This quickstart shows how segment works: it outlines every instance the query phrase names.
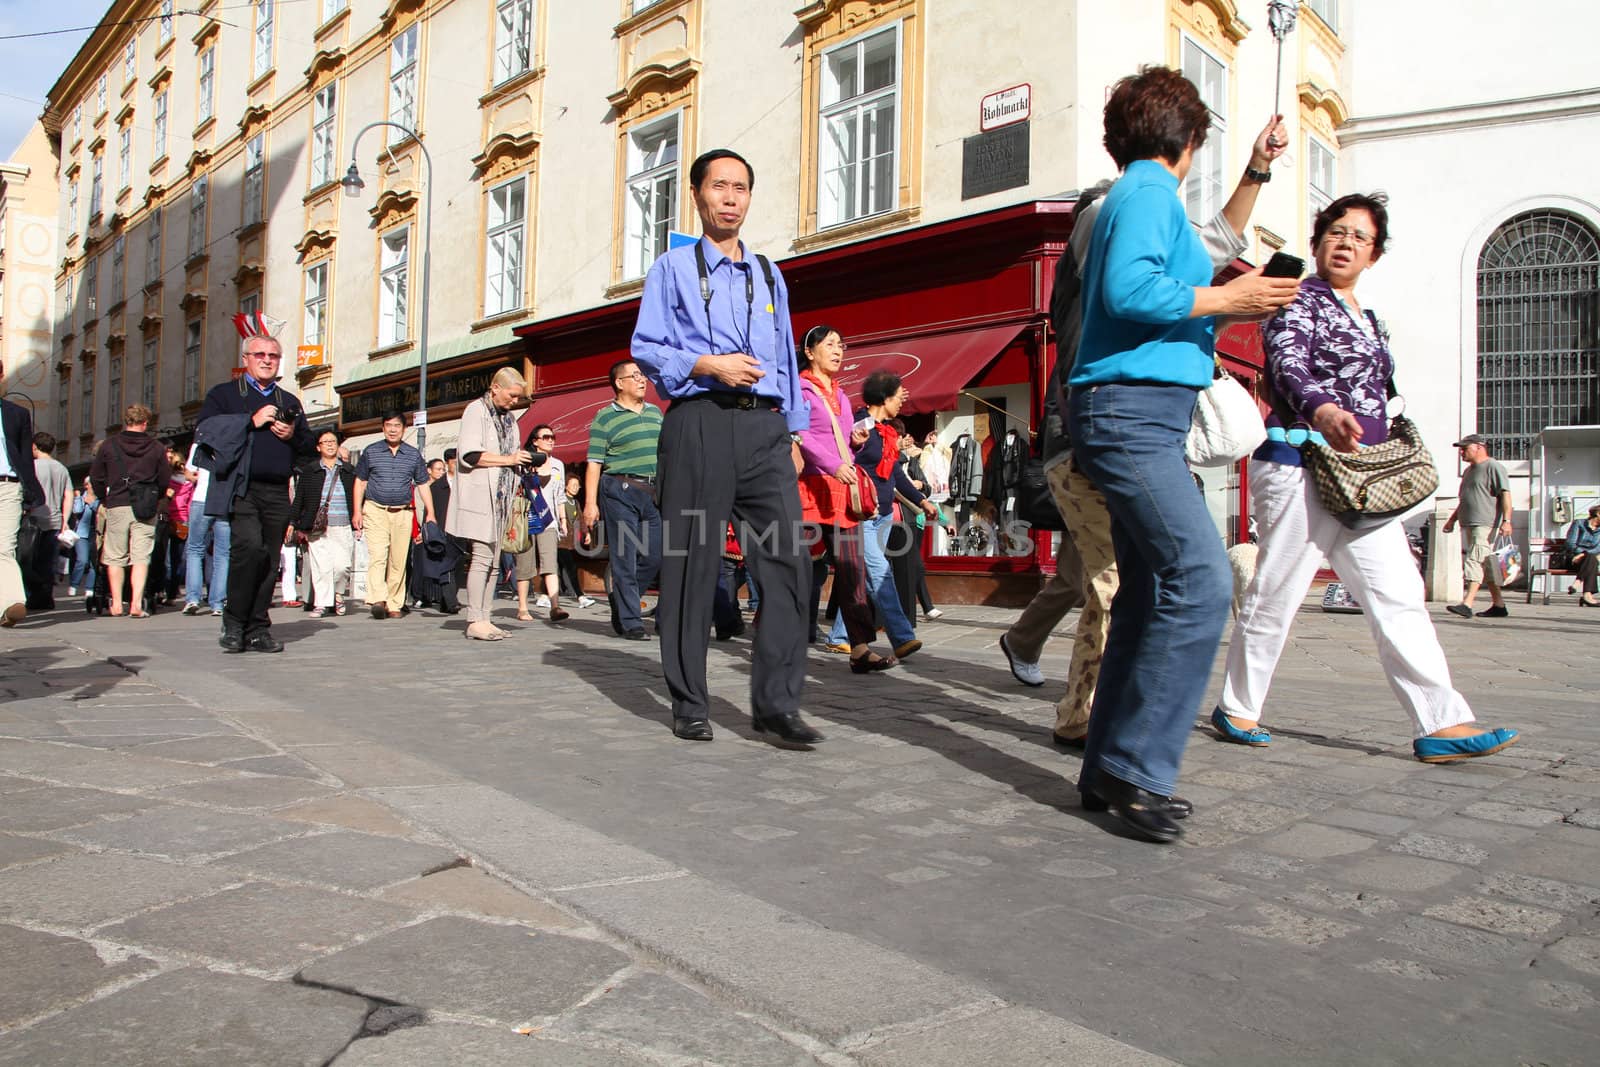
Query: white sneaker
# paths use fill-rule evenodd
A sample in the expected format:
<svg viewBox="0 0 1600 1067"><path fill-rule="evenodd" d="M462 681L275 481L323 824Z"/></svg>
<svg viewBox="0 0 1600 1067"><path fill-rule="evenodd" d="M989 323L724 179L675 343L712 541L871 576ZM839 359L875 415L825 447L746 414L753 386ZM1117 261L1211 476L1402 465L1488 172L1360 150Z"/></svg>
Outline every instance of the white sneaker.
<svg viewBox="0 0 1600 1067"><path fill-rule="evenodd" d="M547 609L551 607L551 602L548 595L541 595L537 598L535 606L542 609Z"/></svg>
<svg viewBox="0 0 1600 1067"><path fill-rule="evenodd" d="M583 608L588 608L593 606L597 601L592 597L585 595L581 595L578 599L579 606Z"/></svg>
<svg viewBox="0 0 1600 1067"><path fill-rule="evenodd" d="M944 614L941 609L936 607L924 613L924 618L931 620L941 618Z"/></svg>
<svg viewBox="0 0 1600 1067"><path fill-rule="evenodd" d="M1023 660L1015 656L1010 649L1005 634L999 638L999 645L1008 660L1011 672L1018 681L1026 685L1034 687L1042 686L1045 680L1040 667L1038 663Z"/></svg>

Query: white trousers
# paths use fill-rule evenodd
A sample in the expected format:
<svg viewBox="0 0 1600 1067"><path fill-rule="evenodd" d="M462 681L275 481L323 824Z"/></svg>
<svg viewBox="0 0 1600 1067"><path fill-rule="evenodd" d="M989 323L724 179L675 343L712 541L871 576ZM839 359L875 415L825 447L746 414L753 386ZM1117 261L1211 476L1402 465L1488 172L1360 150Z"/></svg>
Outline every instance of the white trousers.
<svg viewBox="0 0 1600 1067"><path fill-rule="evenodd" d="M0 482L0 612L14 604L25 603L26 595L21 571L16 559L16 549L23 510L22 503L23 496L22 485L16 482Z"/></svg>
<svg viewBox="0 0 1600 1067"><path fill-rule="evenodd" d="M1474 720L1469 704L1452 686L1448 665L1426 607L1423 583L1398 520L1369 531L1350 531L1324 509L1304 468L1268 462L1251 464L1250 490L1260 538L1257 568L1240 610L1231 639L1220 705L1225 715L1259 722L1270 684L1295 617L1323 559L1330 561L1363 610L1389 684L1413 722L1415 737Z"/></svg>
<svg viewBox="0 0 1600 1067"><path fill-rule="evenodd" d="M352 572L354 556L354 538L352 528L347 525L328 526L325 532L310 539L307 549L310 578L317 606L331 612L335 605L335 597L340 588L348 586Z"/></svg>

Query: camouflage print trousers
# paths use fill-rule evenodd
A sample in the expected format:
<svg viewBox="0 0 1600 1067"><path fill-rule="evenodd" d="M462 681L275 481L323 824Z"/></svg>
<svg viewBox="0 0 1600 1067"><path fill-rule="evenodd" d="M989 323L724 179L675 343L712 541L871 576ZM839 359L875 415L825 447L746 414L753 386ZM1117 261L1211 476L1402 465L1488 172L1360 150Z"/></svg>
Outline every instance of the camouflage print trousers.
<svg viewBox="0 0 1600 1067"><path fill-rule="evenodd" d="M1103 495L1078 468L1075 460L1053 464L1046 472L1046 480L1081 560L1084 603L1080 612L1067 679L1067 690L1058 703L1055 732L1065 738L1085 735L1109 632L1111 604L1120 584L1111 535L1111 519Z"/></svg>

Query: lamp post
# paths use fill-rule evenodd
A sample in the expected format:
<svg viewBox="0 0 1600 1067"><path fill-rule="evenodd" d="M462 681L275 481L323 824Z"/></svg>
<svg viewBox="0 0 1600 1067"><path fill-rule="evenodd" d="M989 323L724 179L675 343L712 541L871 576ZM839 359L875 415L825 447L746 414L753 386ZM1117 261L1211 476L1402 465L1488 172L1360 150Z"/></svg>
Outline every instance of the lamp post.
<svg viewBox="0 0 1600 1067"><path fill-rule="evenodd" d="M379 120L366 125L357 134L352 143L352 159L348 171L340 183L347 197L354 199L360 196L366 184L360 176L357 163L357 149L362 136L371 129L387 126L396 129L416 142L426 165L426 188L423 193L423 235L421 309L419 335L419 394L417 410L417 447L420 453L425 451L427 410L428 336L431 254L431 199L432 169L431 158L419 135L404 125L389 120Z"/></svg>

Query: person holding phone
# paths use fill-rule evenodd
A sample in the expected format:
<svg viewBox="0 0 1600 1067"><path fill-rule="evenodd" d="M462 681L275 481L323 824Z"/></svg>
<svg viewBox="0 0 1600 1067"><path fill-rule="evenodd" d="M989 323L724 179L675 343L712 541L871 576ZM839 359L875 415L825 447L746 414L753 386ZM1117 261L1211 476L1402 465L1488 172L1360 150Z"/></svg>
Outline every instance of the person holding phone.
<svg viewBox="0 0 1600 1067"><path fill-rule="evenodd" d="M1447 762L1489 755L1517 741L1517 730L1479 728L1464 697L1453 688L1449 668L1426 607L1424 588L1399 516L1375 527L1350 529L1324 508L1298 447L1309 439L1344 453L1387 440L1391 415L1389 387L1396 371L1386 328L1356 297L1358 279L1382 258L1389 236L1388 200L1380 194L1350 194L1335 200L1315 216L1312 241L1317 273L1300 285L1296 299L1262 327L1269 392L1268 440L1256 451L1251 469L1251 503L1259 534L1257 568L1242 601L1229 650L1221 697L1210 719L1226 741L1261 748L1271 743L1271 734L1259 725L1272 677L1305 594L1324 559L1331 562L1363 609L1390 687L1413 722L1415 758L1427 762Z"/></svg>

